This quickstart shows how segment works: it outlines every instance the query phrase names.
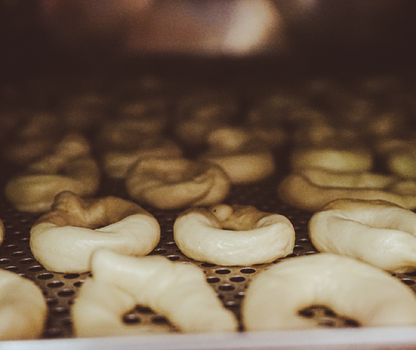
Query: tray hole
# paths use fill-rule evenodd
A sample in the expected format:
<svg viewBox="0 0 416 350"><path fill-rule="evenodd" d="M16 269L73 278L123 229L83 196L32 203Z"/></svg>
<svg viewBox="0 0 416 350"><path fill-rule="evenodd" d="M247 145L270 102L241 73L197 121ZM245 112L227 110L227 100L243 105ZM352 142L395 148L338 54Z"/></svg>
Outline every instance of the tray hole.
<svg viewBox="0 0 416 350"><path fill-rule="evenodd" d="M72 290L71 290L67 289L69 290L64 290L57 292L58 296L63 297L70 297L74 295L76 293Z"/></svg>
<svg viewBox="0 0 416 350"><path fill-rule="evenodd" d="M28 268L28 270L32 272L38 272L44 270L44 267L40 265L35 265Z"/></svg>
<svg viewBox="0 0 416 350"><path fill-rule="evenodd" d="M207 277L207 282L210 283L216 283L220 282L220 278L211 276L209 277Z"/></svg>
<svg viewBox="0 0 416 350"><path fill-rule="evenodd" d="M152 322L156 324L169 324L168 320L164 316L160 315L156 315L152 318Z"/></svg>
<svg viewBox="0 0 416 350"><path fill-rule="evenodd" d="M62 282L58 281L54 281L52 282L47 284L47 287L50 288L59 288L63 286L65 284Z"/></svg>
<svg viewBox="0 0 416 350"><path fill-rule="evenodd" d="M41 280L46 280L51 279L55 276L53 274L49 273L44 273L37 276L37 278Z"/></svg>
<svg viewBox="0 0 416 350"><path fill-rule="evenodd" d="M248 274L252 274L256 272L256 270L252 268L244 268L240 270L241 273Z"/></svg>
<svg viewBox="0 0 416 350"><path fill-rule="evenodd" d="M0 264L9 264L10 263L10 259L6 258L1 258L0 260Z"/></svg>
<svg viewBox="0 0 416 350"><path fill-rule="evenodd" d="M229 284L224 284L226 285L222 285L218 287L219 290L224 291L231 291L235 290L235 287L234 286Z"/></svg>
<svg viewBox="0 0 416 350"><path fill-rule="evenodd" d="M152 314L154 313L152 309L148 307L139 305L137 307L136 305L136 310L138 313L147 314Z"/></svg>
<svg viewBox="0 0 416 350"><path fill-rule="evenodd" d="M123 322L127 324L137 324L141 322L141 320L137 315L133 314L128 314L123 317Z"/></svg>
<svg viewBox="0 0 416 350"><path fill-rule="evenodd" d="M403 278L401 281L407 285L414 285L415 283L415 281L411 279Z"/></svg>
<svg viewBox="0 0 416 350"><path fill-rule="evenodd" d="M223 275L228 274L232 272L228 269L224 268L223 269L219 269L214 272L217 274Z"/></svg>
<svg viewBox="0 0 416 350"><path fill-rule="evenodd" d="M21 264L29 264L34 262L35 261L34 258L26 258L22 259L18 262Z"/></svg>
<svg viewBox="0 0 416 350"><path fill-rule="evenodd" d="M74 279L79 277L81 275L77 274L65 274L63 277L66 279Z"/></svg>
<svg viewBox="0 0 416 350"><path fill-rule="evenodd" d="M243 282L247 279L246 278L242 276L234 276L236 277L232 277L231 276L230 281L238 283Z"/></svg>
<svg viewBox="0 0 416 350"><path fill-rule="evenodd" d="M208 268L218 266L215 264L205 262L201 264L202 267L206 267Z"/></svg>

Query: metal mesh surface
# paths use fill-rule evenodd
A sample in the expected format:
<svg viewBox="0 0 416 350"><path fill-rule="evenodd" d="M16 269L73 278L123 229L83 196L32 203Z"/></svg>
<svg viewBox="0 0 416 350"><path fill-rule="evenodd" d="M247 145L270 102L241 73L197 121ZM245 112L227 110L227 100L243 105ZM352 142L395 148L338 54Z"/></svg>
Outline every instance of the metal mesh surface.
<svg viewBox="0 0 416 350"><path fill-rule="evenodd" d="M15 272L36 282L43 291L49 307L49 316L43 338L64 338L73 336L70 309L80 287L89 274L67 274L52 272L45 269L34 259L29 246L29 235L30 229L38 215L17 212L5 199L1 197L0 206L0 216L3 220L6 232L5 240L0 248L0 264L1 268ZM271 264L235 267L226 267L200 262L196 262L183 255L176 245L173 239L173 224L177 215L182 211L163 211L148 207L144 208L155 216L161 227L161 241L151 254L163 255L174 261L185 261L194 263L205 272L207 281L215 290L225 306L234 312L240 321L240 306L251 278ZM299 256L318 253L308 238L307 225L311 214L287 206L278 200L276 194L276 184L280 176L276 175L272 179L251 185L235 185L226 203L232 204L253 205L262 210L282 214L289 218L295 228L296 234L296 241L294 251L290 256ZM176 331L164 317L143 306L139 306L124 317L124 321L129 324L141 324L172 332ZM343 327L358 326L353 320L345 319L322 307L314 307L301 311L301 315L315 320L319 326L328 327ZM127 198L122 181L104 180L100 195L117 195ZM405 283L415 289L416 283L416 273L396 275ZM244 329L240 322L240 330ZM272 263L278 263L280 259Z"/></svg>

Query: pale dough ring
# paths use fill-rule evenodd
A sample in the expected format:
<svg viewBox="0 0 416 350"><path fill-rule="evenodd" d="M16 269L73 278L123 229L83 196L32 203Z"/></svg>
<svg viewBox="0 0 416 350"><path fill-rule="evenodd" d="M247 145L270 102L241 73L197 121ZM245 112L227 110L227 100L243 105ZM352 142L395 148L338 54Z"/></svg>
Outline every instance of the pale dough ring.
<svg viewBox="0 0 416 350"><path fill-rule="evenodd" d="M176 144L170 141L160 141L160 144L146 147L138 147L137 149L113 151L107 152L104 156L104 168L106 172L110 177L122 179L126 177L130 168L139 160L151 157L162 157L167 158L169 157L174 158L181 157L183 152Z"/></svg>
<svg viewBox="0 0 416 350"><path fill-rule="evenodd" d="M232 183L237 184L251 183L262 180L270 176L275 170L275 160L272 152L263 140L258 139L254 133L248 129L233 127L223 127L211 132L208 138L209 148L207 152L201 155L200 159L208 160L220 166L227 174L230 178Z"/></svg>
<svg viewBox="0 0 416 350"><path fill-rule="evenodd" d="M292 153L290 161L293 169L301 169L311 167L316 167L336 171L352 172L369 171L373 165L373 158L372 154L369 150L362 148L353 149L319 148L317 147L313 148L309 147L307 148L301 148L297 149Z"/></svg>
<svg viewBox="0 0 416 350"><path fill-rule="evenodd" d="M290 221L284 216L277 214L262 212L251 206L244 206L220 204L212 207L208 210L201 208L191 208L179 215L174 224L174 240L183 254L195 260L227 266L240 266L267 263L288 255L293 252L295 240L295 231Z"/></svg>
<svg viewBox="0 0 416 350"><path fill-rule="evenodd" d="M416 181L404 180L398 177L365 172L351 173L335 172L314 168L310 168L294 172L288 175L278 186L278 195L281 200L286 203L297 208L309 211L314 211L320 208L324 205L334 200L343 198L350 199L383 200L394 203L408 209L412 209L416 208Z"/></svg>
<svg viewBox="0 0 416 350"><path fill-rule="evenodd" d="M201 161L193 161L182 158L150 158L141 160L132 167L129 172L126 179L126 184L127 190L130 196L137 201L146 203L160 209L176 209L188 206L202 206L214 204L223 201L228 195L231 184L229 178L221 168L213 163Z"/></svg>
<svg viewBox="0 0 416 350"><path fill-rule="evenodd" d="M80 289L74 304L71 310L71 315L73 320L74 334L78 337L96 337L125 336L142 335L169 331L169 325L155 327L149 326L144 326L140 323L136 325L123 323L123 316L135 308L136 304L134 297L125 291L112 284L92 279L87 279Z"/></svg>
<svg viewBox="0 0 416 350"><path fill-rule="evenodd" d="M314 246L321 252L328 252L353 257L392 272L400 273L416 270L416 213L388 202L380 201L346 200L337 200L328 204L313 215L309 223L309 235Z"/></svg>
<svg viewBox="0 0 416 350"><path fill-rule="evenodd" d="M40 288L33 282L12 272L0 269L0 340L17 340L38 338L42 335L47 316L47 306L46 301Z"/></svg>
<svg viewBox="0 0 416 350"><path fill-rule="evenodd" d="M69 134L56 146L55 152L30 165L25 172L11 179L6 186L5 193L8 200L12 203L14 207L20 211L39 213L49 211L54 199L59 192L67 190L71 191L81 196L89 196L94 194L98 190L100 178L100 172L97 163L90 155L90 148L88 143L84 137L77 134Z"/></svg>
<svg viewBox="0 0 416 350"><path fill-rule="evenodd" d="M310 320L299 315L298 311L311 306L326 306L333 310L336 314L354 319L362 326L416 326L416 297L413 291L402 282L381 269L348 257L328 253L318 254L293 258L280 262L257 275L248 287L242 306L243 322L247 331L267 331L310 328L314 327Z"/></svg>
<svg viewBox="0 0 416 350"><path fill-rule="evenodd" d="M217 297L213 288L207 283L204 273L195 265L173 262L162 256L132 257L119 254L113 251L104 249L94 253L91 261L93 280L115 286L131 296L138 305L148 306L154 311L167 317L170 322L182 332L233 332L237 330L237 322L233 313L225 308ZM77 307L78 299L73 307L74 325L76 333L80 332L77 325L78 321L88 316L94 322L90 315L84 315L89 311ZM113 306L102 304L103 308L114 309ZM83 329L83 334L88 336L88 330ZM118 330L114 329L113 335L117 334ZM93 323L90 328L96 331ZM129 304L129 299L124 301Z"/></svg>
<svg viewBox="0 0 416 350"><path fill-rule="evenodd" d="M142 256L151 252L156 246L160 239L160 226L155 218L135 203L115 197L108 197L87 201L83 200L70 192L62 192L56 198L52 211L42 216L33 226L30 233L30 246L35 258L48 270L66 273L78 273L90 271L90 258L94 251L101 248L108 248L129 255Z"/></svg>

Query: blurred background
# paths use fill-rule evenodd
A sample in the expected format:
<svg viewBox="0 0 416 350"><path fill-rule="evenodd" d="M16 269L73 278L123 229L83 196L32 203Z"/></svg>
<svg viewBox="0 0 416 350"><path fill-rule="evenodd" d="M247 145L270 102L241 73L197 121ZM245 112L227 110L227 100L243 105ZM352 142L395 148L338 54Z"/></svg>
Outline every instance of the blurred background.
<svg viewBox="0 0 416 350"><path fill-rule="evenodd" d="M197 62L198 69L205 67L212 62L220 62L229 69L237 65L263 71L266 75L270 70L279 69L302 72L311 71L329 71L344 72L354 69L412 69L415 58L416 2L409 0L190 0L0 0L0 72L3 78L42 72L67 72L87 70L133 70L145 66L149 69L170 69L189 68L189 62Z"/></svg>

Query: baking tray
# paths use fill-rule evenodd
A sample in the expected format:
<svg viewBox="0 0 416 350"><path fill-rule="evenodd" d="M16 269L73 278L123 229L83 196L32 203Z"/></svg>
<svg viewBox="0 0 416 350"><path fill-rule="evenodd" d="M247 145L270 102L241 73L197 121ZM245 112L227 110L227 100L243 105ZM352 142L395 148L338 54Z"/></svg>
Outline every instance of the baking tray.
<svg viewBox="0 0 416 350"><path fill-rule="evenodd" d="M88 277L90 273L74 274L65 274L48 271L35 260L29 246L29 234L31 226L40 215L20 212L13 208L4 197L3 191L0 195L0 217L3 221L6 232L5 239L0 249L0 267L31 279L43 290L49 308L48 319L43 336L40 340L28 341L8 341L0 343L0 348L11 349L27 348L32 349L64 348L137 349L262 349L289 348L297 349L326 348L358 348L367 349L390 348L416 348L416 327L386 328L361 328L352 320L343 318L324 308L312 308L302 311L303 316L314 319L319 329L301 331L267 332L251 333L245 332L241 320L241 304L247 287L254 276L269 266L284 259L279 259L271 264L235 267L225 267L191 260L182 254L173 240L173 223L182 210L169 211L156 209L145 205L143 207L156 217L161 227L161 241L151 254L165 256L174 261L190 262L200 267L206 275L207 281L217 293L225 307L233 311L240 323L240 330L238 334L191 335L181 334L162 316L145 307L139 306L124 317L125 323L149 325L167 330L166 335L80 339L73 338L70 309L84 280ZM294 251L289 257L308 255L318 253L309 240L307 227L311 214L288 206L279 200L276 193L277 185L288 172L288 156L291 147L287 146L275 153L277 171L269 178L263 181L247 185L233 185L229 196L224 202L228 204L253 205L260 210L285 215L292 223L296 232L296 241ZM104 175L97 196L113 195L129 199L122 181L108 178ZM2 189L10 178L21 169L4 162L1 166L4 170L0 179ZM416 272L394 275L416 292Z"/></svg>

